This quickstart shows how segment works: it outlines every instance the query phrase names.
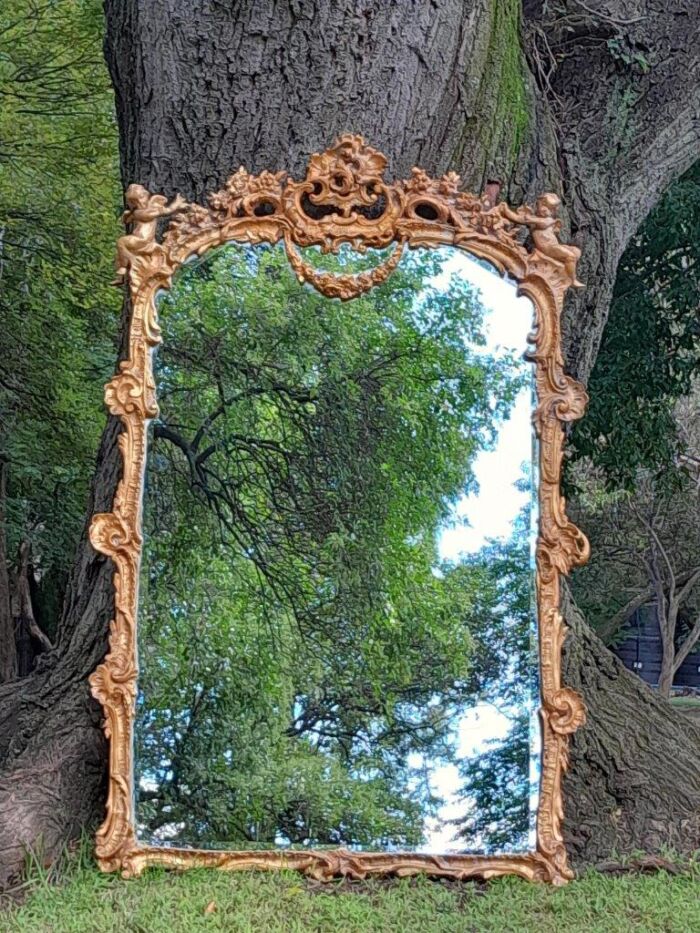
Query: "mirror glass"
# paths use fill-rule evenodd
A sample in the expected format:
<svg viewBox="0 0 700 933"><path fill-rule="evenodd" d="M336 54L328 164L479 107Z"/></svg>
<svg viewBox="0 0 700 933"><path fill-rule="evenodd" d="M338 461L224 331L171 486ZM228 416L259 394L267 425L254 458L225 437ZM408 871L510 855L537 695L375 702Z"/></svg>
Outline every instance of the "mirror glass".
<svg viewBox="0 0 700 933"><path fill-rule="evenodd" d="M140 842L221 849L300 847L462 853L515 852L533 849L540 757L534 563L537 514L532 426L533 365L525 360L533 306L491 268L455 248L408 250L385 284L346 303L325 297L295 278L282 247L229 244L184 267L158 303L163 342L153 357L160 416L149 425L138 629L139 689L135 729L136 817ZM317 268L353 273L379 263L387 253L343 249L335 256L304 250Z"/></svg>

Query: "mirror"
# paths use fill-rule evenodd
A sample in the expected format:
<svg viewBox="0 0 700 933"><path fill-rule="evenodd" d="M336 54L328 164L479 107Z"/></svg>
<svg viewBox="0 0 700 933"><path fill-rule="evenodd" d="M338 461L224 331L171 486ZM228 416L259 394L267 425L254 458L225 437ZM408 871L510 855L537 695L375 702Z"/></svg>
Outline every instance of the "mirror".
<svg viewBox="0 0 700 933"><path fill-rule="evenodd" d="M532 365L524 359L533 306L490 268L455 248L409 250L388 282L346 303L298 283L281 244L254 246L231 243L184 267L158 304L162 341L153 362L160 415L150 423L146 467L138 639L139 689L135 729L137 836L149 844L240 849L343 846L361 850L443 853L525 852L533 847L540 750L534 571L537 514L532 471ZM305 250L313 266L341 274L377 267L385 255L342 248L336 257Z"/></svg>
<svg viewBox="0 0 700 933"><path fill-rule="evenodd" d="M508 874L561 884L573 877L563 842L561 784L569 737L586 719L582 699L561 681L560 577L587 560L588 542L566 516L560 485L564 424L582 416L587 394L563 369L559 324L565 291L576 282L577 248L560 242L559 197L548 193L520 209L463 191L454 172L435 180L418 168L407 181L385 182L386 158L357 136L345 135L328 151L311 155L304 180L240 169L203 206L128 186L124 219L130 230L117 243L117 283L127 286L131 313L128 353L104 394L110 412L120 419L123 472L110 511L92 516L90 541L114 566L115 610L108 653L89 680L101 705L111 749L107 817L97 833L96 854L101 868L134 876L147 867L293 868L319 879L417 873L460 879Z"/></svg>

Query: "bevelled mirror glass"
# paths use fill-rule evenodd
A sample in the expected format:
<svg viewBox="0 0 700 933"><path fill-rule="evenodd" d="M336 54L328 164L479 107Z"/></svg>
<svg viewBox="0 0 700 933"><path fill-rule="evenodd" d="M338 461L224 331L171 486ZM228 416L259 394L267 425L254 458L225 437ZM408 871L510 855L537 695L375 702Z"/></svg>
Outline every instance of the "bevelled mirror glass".
<svg viewBox="0 0 700 933"><path fill-rule="evenodd" d="M564 516L558 485L564 409L575 418L584 393L559 370L558 318L563 290L573 282L573 249L558 243L554 195L521 213L458 193L453 176L431 186L420 177L392 188L381 181L382 158L355 137L344 137L295 189L281 177L236 175L207 211L130 188L132 233L120 241L119 265L133 292L132 357L106 391L109 405L125 423L125 478L113 513L94 518L92 543L124 564L117 579L118 609L134 613L115 625L111 654L91 680L107 711L112 744L110 813L97 841L102 866L136 873L148 864L299 868L318 877L420 871L457 877L506 873L562 882L570 875L560 835L560 779L567 736L584 718L579 698L560 684L561 620L557 611L559 572L585 559L586 541ZM175 214L162 245L156 240L155 220ZM130 695L114 700L118 664ZM534 246L522 245L518 225L529 229Z"/></svg>

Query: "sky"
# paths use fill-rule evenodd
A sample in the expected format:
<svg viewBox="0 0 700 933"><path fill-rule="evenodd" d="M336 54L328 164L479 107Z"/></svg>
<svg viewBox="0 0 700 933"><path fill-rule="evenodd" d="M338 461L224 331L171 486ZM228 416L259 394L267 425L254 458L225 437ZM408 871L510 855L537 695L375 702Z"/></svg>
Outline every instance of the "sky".
<svg viewBox="0 0 700 933"><path fill-rule="evenodd" d="M467 518L471 527L466 528L461 525L444 530L440 545L440 553L443 558L456 559L461 552L475 552L485 543L487 537L509 537L512 521L527 500L527 494L518 491L514 484L520 476L522 462L530 460L532 439L531 418L532 406L530 389L526 388L519 393L509 420L501 425L494 450L480 452L476 458L474 469L479 488L478 494L464 497L457 506L456 517ZM521 355L528 346L527 339L533 323L533 308L529 299L516 296L514 285L498 276L495 270L485 268L467 254L455 250L455 255L445 264L442 278L446 281L454 271L464 276L480 291L481 300L486 309L484 328L487 342L482 352L497 356L509 351Z"/></svg>
<svg viewBox="0 0 700 933"><path fill-rule="evenodd" d="M531 460L533 442L531 420L532 406L531 389L528 385L518 395L508 420L501 424L493 450L483 451L477 455L474 466L479 491L461 498L454 510L454 516L461 520L443 531L440 542L440 557L457 561L461 555L478 551L489 538L509 538L512 524L529 496L514 486L522 474L522 464ZM521 357L528 345L527 337L533 326L533 307L529 299L517 296L514 284L500 277L494 269L485 267L462 251L454 250L454 254L445 264L441 275L432 282L435 286L447 285L452 274L456 273L466 278L477 288L486 311L484 318L485 345L481 352L497 355L513 352ZM481 754L490 739L502 738L508 733L509 721L499 709L497 703L477 705L461 719L455 735L458 758L466 758ZM455 797L461 782L455 765L435 766L430 773L431 787L447 801L438 814L441 821L463 814L465 804ZM444 853L462 849L464 844L453 839L455 827L433 824L429 824L426 844L419 851ZM533 731L533 760L539 753L539 727ZM531 813L536 811L537 795L535 791L531 796ZM419 765L421 757L413 756L412 764Z"/></svg>

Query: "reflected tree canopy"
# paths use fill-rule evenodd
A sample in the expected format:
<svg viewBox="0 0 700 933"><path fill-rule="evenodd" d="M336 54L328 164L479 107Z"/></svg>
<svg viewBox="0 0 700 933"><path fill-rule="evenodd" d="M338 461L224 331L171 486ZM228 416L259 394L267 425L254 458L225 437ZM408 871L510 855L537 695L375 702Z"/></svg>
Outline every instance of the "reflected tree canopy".
<svg viewBox="0 0 700 933"><path fill-rule="evenodd" d="M484 336L484 307L469 280L449 270L449 251L412 251L384 286L343 305L298 284L280 248L231 245L184 269L159 307L164 339L155 360L160 416L151 424L146 481L139 629L139 696L136 728L137 818L142 838L206 847L339 846L416 848L427 844L426 819L440 815L441 792L429 778L428 763L458 766L466 812L455 824L465 849L525 849L529 820L529 704L532 690L530 512L513 525L513 535L455 561L440 556L440 539L462 497L475 490L474 459L489 447L531 372L517 357L488 353ZM494 696L514 714L510 740L473 760L458 761L455 730L466 709ZM315 257L316 264L355 270L374 261L342 250L339 256Z"/></svg>

